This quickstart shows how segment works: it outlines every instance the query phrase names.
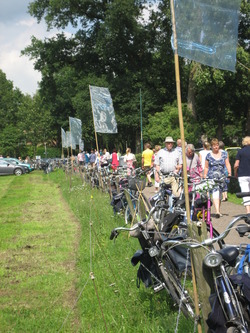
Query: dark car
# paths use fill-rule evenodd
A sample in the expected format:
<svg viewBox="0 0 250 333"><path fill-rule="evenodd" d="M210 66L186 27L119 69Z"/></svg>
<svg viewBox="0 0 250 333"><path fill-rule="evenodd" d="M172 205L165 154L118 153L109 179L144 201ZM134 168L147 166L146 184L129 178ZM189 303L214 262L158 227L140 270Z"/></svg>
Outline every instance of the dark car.
<svg viewBox="0 0 250 333"><path fill-rule="evenodd" d="M9 162L4 160L5 159L0 159L0 175L10 175L14 174L18 176L19 176L26 173L26 171L25 167L19 165L13 164Z"/></svg>

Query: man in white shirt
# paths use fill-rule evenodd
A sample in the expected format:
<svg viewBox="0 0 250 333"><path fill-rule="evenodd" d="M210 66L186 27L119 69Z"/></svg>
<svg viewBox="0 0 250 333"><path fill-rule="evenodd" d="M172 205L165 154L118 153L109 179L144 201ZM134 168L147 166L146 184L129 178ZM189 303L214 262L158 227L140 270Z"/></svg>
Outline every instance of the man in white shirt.
<svg viewBox="0 0 250 333"><path fill-rule="evenodd" d="M163 175L167 175L172 172L178 174L179 172L182 168L182 155L177 150L173 149L173 147L174 141L172 137L166 137L165 142L165 148L161 149L156 156L155 160L156 170L155 179L158 183L160 180L159 175L160 171ZM179 186L177 180L172 176L164 179L165 184L171 184L172 191L174 196L179 196Z"/></svg>

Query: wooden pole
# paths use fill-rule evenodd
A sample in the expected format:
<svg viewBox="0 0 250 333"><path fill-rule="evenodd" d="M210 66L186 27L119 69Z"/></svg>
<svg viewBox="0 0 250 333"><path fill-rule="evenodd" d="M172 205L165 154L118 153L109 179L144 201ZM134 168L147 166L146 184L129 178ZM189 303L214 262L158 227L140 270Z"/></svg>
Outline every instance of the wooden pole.
<svg viewBox="0 0 250 333"><path fill-rule="evenodd" d="M73 157L72 142L71 129L70 122L70 118L69 120L69 127L70 137L71 151L71 160L72 174L73 172Z"/></svg>
<svg viewBox="0 0 250 333"><path fill-rule="evenodd" d="M141 87L140 89L140 118L141 134L141 154L143 151L143 135L142 120L142 100L141 91Z"/></svg>
<svg viewBox="0 0 250 333"><path fill-rule="evenodd" d="M174 0L170 0L171 12L172 21L172 25L174 41L174 50L175 72L176 82L177 100L179 120L180 132L181 136L182 148L183 170L184 182L185 204L186 208L186 216L188 225L191 225L190 216L189 195L188 191L187 172L186 158L185 149L185 141L184 130L181 97L180 76L179 69L179 62L177 46L177 41L176 26L174 6ZM197 316L199 317L199 303L197 291L196 282L195 276L196 275L192 274L193 283L194 287L194 291L195 311ZM198 322L198 333L202 333L202 328L200 322ZM192 266L192 271L194 271L193 268ZM193 266L193 260L192 263Z"/></svg>
<svg viewBox="0 0 250 333"><path fill-rule="evenodd" d="M91 105L93 118L94 128L95 133L96 147L98 153L99 151L98 143L97 134L95 128L94 114L93 109L92 100L90 88L90 84L89 87L90 95Z"/></svg>

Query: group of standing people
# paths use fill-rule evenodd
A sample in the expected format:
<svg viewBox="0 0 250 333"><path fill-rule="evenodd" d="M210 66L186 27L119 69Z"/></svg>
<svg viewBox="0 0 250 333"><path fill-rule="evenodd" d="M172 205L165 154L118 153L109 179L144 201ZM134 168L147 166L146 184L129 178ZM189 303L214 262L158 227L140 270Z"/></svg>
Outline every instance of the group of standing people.
<svg viewBox="0 0 250 333"><path fill-rule="evenodd" d="M228 153L224 149L224 143L215 138L209 142L203 142L203 149L196 153L194 145L185 143L185 152L187 172L189 177L193 181L200 178L216 179L225 179L224 183L215 187L212 194L215 211L215 217L219 219L222 215L220 211L221 201L227 201L227 185L232 174ZM174 148L175 142L171 136L165 137L165 147L163 148L157 144L153 150L150 144L146 142L142 156L142 168L146 171L147 181L147 187L154 186L151 177L154 173L154 180L155 192L159 190L160 174L166 175L164 182L171 185L173 195L178 197L180 194L180 188L177 180L171 173L181 174L183 168L182 145L181 139L176 140L176 148ZM238 151L234 167L234 176L238 178L240 187L242 192L250 192L250 137L246 136L242 142L243 148ZM119 163L119 154L114 148L111 155L106 149L98 151L91 150L90 155L86 152L79 152L77 158L80 165L89 163L92 167L96 165L98 167L107 165L110 163L113 170L117 170ZM130 148L127 148L123 160L127 167L128 176L136 164L136 159ZM250 196L243 198L247 213L250 213Z"/></svg>
<svg viewBox="0 0 250 333"><path fill-rule="evenodd" d="M185 144L185 151L187 172L192 182L199 178L220 179L224 179L224 183L215 187L212 194L215 211L215 217L219 219L222 215L220 211L221 201L227 201L227 185L232 174L228 153L224 149L224 143L215 138L208 142L204 142L203 149L197 155L193 144ZM145 149L142 154L142 167L147 170L154 166L155 170L155 190L157 191L160 179L160 173L166 176L164 182L171 185L173 195L178 197L180 192L179 186L175 176L167 176L171 173L181 174L183 166L181 142L180 138L176 141L178 147L174 148L175 141L169 135L165 140L165 147L161 149L155 145L155 151L151 150L150 144L145 144ZM234 175L239 177L239 183L242 191L246 192L250 192L250 137L245 137L242 142L243 148L237 153L236 160L234 167ZM244 197L244 204L249 214L250 212L250 197ZM152 186L151 176L150 172L147 173L148 187Z"/></svg>
<svg viewBox="0 0 250 333"><path fill-rule="evenodd" d="M100 149L99 153L97 150L91 149L90 155L87 151L80 151L77 156L77 160L79 165L80 165L90 164L91 168L96 166L97 168L107 166L110 162L112 170L116 171L119 165L120 153L114 148L111 154L108 152L106 148L102 149L104 150ZM127 147L125 157L124 155L123 160L126 164L128 168L128 174L130 174L132 169L135 167L136 161L135 155L131 153L131 149Z"/></svg>

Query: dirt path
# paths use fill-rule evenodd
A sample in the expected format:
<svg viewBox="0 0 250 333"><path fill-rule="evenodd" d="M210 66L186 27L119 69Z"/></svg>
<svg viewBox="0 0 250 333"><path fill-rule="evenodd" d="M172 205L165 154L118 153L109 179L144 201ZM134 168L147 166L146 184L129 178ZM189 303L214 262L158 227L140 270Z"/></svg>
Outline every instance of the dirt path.
<svg viewBox="0 0 250 333"><path fill-rule="evenodd" d="M246 211L243 205L239 205L226 201L228 202L222 202L221 208L221 212L224 216L218 219L215 218L215 213L213 205L212 207L211 214L213 226L218 232L222 232L226 227L232 219L238 215L244 214L247 212ZM238 234L235 230L232 230L229 234L225 239L226 244L235 244L250 243L250 240L246 237L240 238ZM146 196L148 198L152 197L155 193L154 192L154 187L146 187L143 192ZM243 221L242 221L237 224L244 223Z"/></svg>

